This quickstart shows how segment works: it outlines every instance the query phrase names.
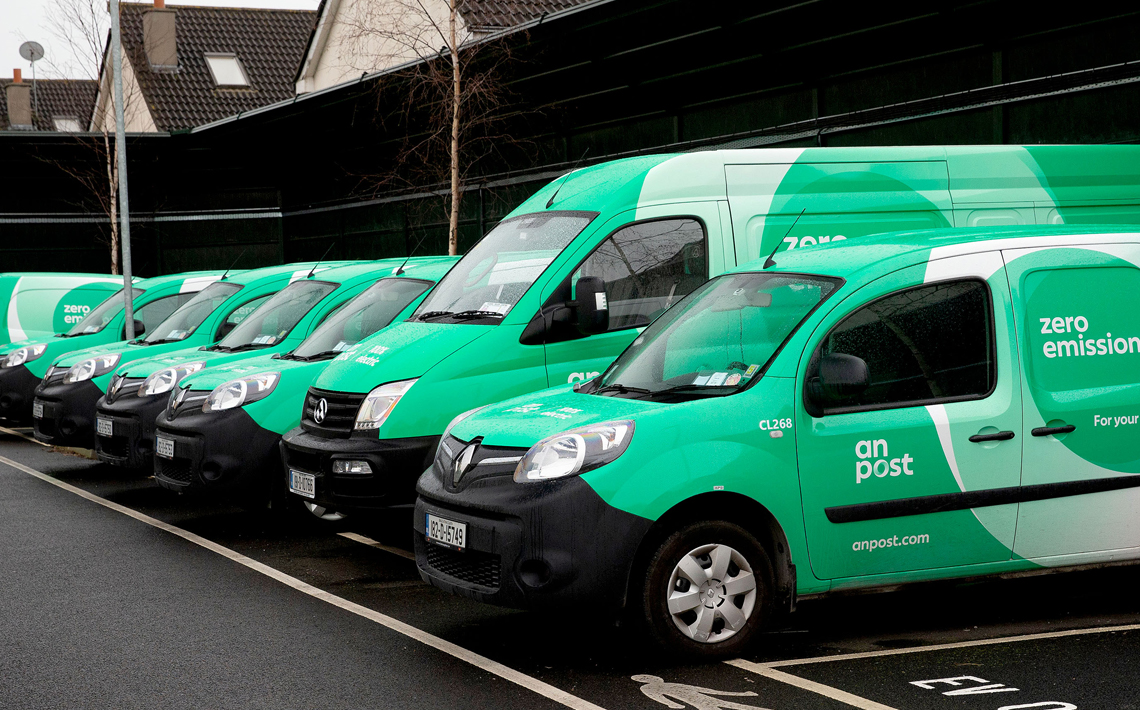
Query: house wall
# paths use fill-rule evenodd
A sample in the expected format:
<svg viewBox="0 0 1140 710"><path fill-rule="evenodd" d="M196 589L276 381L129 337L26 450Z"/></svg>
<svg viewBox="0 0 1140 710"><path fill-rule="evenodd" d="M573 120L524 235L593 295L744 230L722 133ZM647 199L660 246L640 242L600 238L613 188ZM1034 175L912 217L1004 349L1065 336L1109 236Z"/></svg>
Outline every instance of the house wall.
<svg viewBox="0 0 1140 710"><path fill-rule="evenodd" d="M158 130L140 89L133 66L128 55L125 51L122 55L122 86L124 101L124 122L126 131L132 133L154 132ZM115 122L113 92L113 73L108 55L100 81L100 88L91 123L92 131L103 131L106 126L108 131L113 131Z"/></svg>

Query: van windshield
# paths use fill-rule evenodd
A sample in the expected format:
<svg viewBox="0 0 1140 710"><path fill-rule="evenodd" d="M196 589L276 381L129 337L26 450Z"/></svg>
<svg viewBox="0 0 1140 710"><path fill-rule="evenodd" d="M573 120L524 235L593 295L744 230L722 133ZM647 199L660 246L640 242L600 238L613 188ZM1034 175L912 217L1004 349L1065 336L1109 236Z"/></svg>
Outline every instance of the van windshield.
<svg viewBox="0 0 1140 710"><path fill-rule="evenodd" d="M678 304L647 328L593 385L591 391L598 394L639 397L651 397L663 395L716 396L736 393L761 377L774 355L804 319L840 286L841 280L818 276L772 273L741 273L725 275L710 281Z"/></svg>
<svg viewBox="0 0 1140 710"><path fill-rule="evenodd" d="M241 285L218 281L207 286L155 327L153 331L143 339L142 343L150 345L181 341L190 336L204 320L232 295L241 289Z"/></svg>
<svg viewBox="0 0 1140 710"><path fill-rule="evenodd" d="M553 260L593 220L594 213L561 213L525 215L503 221L474 246L449 272L415 312L413 320L440 322L468 322L495 323L502 320Z"/></svg>
<svg viewBox="0 0 1140 710"><path fill-rule="evenodd" d="M59 337L70 337L101 332L107 325L124 307L123 290L120 289L100 304L78 323ZM144 293L144 289L132 288L132 300L136 300Z"/></svg>
<svg viewBox="0 0 1140 710"><path fill-rule="evenodd" d="M339 284L327 282L302 280L290 284L264 303L244 319L211 350L233 352L269 347L279 343L306 314L328 294L337 288Z"/></svg>
<svg viewBox="0 0 1140 710"><path fill-rule="evenodd" d="M388 325L401 311L432 286L432 282L405 278L384 278L358 295L334 313L294 350L289 359L315 360L334 357L351 346Z"/></svg>

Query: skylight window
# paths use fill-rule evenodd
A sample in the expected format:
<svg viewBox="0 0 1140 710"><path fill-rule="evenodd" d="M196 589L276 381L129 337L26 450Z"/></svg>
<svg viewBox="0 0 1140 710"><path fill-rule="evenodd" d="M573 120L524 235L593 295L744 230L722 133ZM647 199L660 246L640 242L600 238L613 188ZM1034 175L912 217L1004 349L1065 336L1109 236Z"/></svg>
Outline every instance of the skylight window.
<svg viewBox="0 0 1140 710"><path fill-rule="evenodd" d="M84 129L78 118L69 116L54 116L52 120L54 130L61 132L80 132Z"/></svg>
<svg viewBox="0 0 1140 710"><path fill-rule="evenodd" d="M242 65L238 58L232 54L208 54L204 56L213 78L216 86L223 87L240 87L249 86L249 82Z"/></svg>

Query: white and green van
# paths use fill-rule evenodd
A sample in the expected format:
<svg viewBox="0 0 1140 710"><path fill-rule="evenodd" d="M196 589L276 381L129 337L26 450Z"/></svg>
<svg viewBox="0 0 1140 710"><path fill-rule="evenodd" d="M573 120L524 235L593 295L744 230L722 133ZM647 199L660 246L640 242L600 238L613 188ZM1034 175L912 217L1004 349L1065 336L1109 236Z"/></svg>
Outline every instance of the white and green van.
<svg viewBox="0 0 1140 710"><path fill-rule="evenodd" d="M426 581L460 595L507 606L626 607L662 644L682 652L707 655L736 654L774 615L793 609L796 599L845 589L1140 560L1140 312L1128 302L1140 289L1140 234L1135 227L1032 227L891 233L755 261L708 282L649 326L600 377L495 404L456 418L442 438L433 466L419 479L415 519L417 562Z"/></svg>
<svg viewBox="0 0 1140 710"><path fill-rule="evenodd" d="M122 277L101 274L39 272L17 273L0 273L0 349L0 353L8 353L12 348L9 343L47 337L70 330L111 294L123 287Z"/></svg>
<svg viewBox="0 0 1140 710"><path fill-rule="evenodd" d="M1135 168L1140 160L1139 146L936 147L734 150L630 158L574 171L541 188L477 243L426 298L413 317L354 345L322 371L310 388L299 427L283 437L285 471L292 492L324 512L376 509L413 500L415 478L429 465L446 424L462 411L557 384L589 379L604 369L656 316L714 276L773 251L797 253L883 231L973 225L1140 221L1140 186Z"/></svg>

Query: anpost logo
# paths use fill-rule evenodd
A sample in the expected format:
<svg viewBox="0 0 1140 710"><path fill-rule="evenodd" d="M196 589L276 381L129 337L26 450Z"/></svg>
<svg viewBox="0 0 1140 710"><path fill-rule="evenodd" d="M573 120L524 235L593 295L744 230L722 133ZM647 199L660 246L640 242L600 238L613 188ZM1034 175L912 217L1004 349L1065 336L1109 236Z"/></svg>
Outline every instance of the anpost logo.
<svg viewBox="0 0 1140 710"><path fill-rule="evenodd" d="M873 475L878 478L893 477L904 475L911 476L915 472L909 467L914 459L907 453L897 458L890 458L887 441L883 439L858 441L855 447L855 453L858 459L855 464L857 484Z"/></svg>

